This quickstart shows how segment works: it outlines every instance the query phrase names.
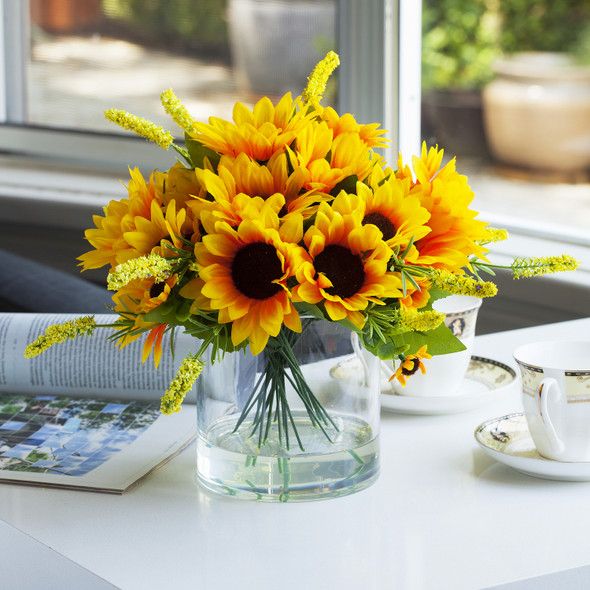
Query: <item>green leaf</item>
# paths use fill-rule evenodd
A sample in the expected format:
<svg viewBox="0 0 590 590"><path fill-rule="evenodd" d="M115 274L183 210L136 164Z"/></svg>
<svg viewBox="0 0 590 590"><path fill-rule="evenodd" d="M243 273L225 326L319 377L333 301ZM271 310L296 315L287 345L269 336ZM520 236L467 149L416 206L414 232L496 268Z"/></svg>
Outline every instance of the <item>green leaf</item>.
<svg viewBox="0 0 590 590"><path fill-rule="evenodd" d="M160 324L174 324L178 323L175 318L175 316L177 305L174 301L169 299L157 307L151 310L143 316L146 322L154 322Z"/></svg>
<svg viewBox="0 0 590 590"><path fill-rule="evenodd" d="M451 295L449 292L434 288L430 288L429 293L430 297L427 305L422 309L429 311L433 309L432 305L434 301L445 298Z"/></svg>
<svg viewBox="0 0 590 590"><path fill-rule="evenodd" d="M311 304L304 302L298 302L294 304L294 306L302 317L306 315L322 320L326 320L327 318L323 312L317 305Z"/></svg>
<svg viewBox="0 0 590 590"><path fill-rule="evenodd" d="M399 346L393 342L389 342L378 346L371 346L364 342L364 346L372 353L377 356L382 360L392 359L396 357L401 354L404 354L407 350L407 345Z"/></svg>
<svg viewBox="0 0 590 590"><path fill-rule="evenodd" d="M330 192L331 196L335 197L343 190L348 193L356 193L356 185L358 181L358 176L352 175L347 177L337 184L333 188Z"/></svg>
<svg viewBox="0 0 590 590"><path fill-rule="evenodd" d="M188 320L191 314L190 310L192 301L187 299L180 304L175 311L175 317L178 323L183 323Z"/></svg>
<svg viewBox="0 0 590 590"><path fill-rule="evenodd" d="M425 332L407 332L396 337L396 342L400 344L404 344L408 346L407 354L412 354L416 353L418 349L427 344L427 353L434 355L439 355L462 351L466 348L460 340L452 334L451 330L442 324L435 329Z"/></svg>
<svg viewBox="0 0 590 590"><path fill-rule="evenodd" d="M213 166L217 167L221 156L213 150L205 146L196 140L192 138L187 134L185 134L186 147L192 163L194 167L202 168L204 159L206 157L208 158Z"/></svg>

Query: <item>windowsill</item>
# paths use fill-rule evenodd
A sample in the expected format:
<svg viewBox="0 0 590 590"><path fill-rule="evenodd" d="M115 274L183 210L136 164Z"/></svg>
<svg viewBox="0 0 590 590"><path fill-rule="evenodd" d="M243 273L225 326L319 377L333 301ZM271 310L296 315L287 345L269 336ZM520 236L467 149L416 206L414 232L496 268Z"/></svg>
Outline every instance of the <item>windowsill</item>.
<svg viewBox="0 0 590 590"><path fill-rule="evenodd" d="M3 211L2 222L78 230L86 228L92 221L92 215L102 213L102 208L108 204L110 200L120 198L124 195L125 190L118 175L112 172L72 166L56 165L43 160L4 155L0 155L0 203Z"/></svg>
<svg viewBox="0 0 590 590"><path fill-rule="evenodd" d="M122 184L126 179L113 171L62 165L57 166L46 161L0 154L0 206L3 212L2 223L82 231L92 225L92 215L102 214L102 208L112 200L122 198L126 192ZM492 226L508 228L510 236L509 240L491 245L490 260L496 263L509 265L514 256L526 257L549 256L566 253L575 257L583 266L576 272L557 273L549 278L590 288L590 236L586 230L545 223L533 222L482 208L480 217L489 221ZM471 174L470 179L472 186L477 184L477 174Z"/></svg>

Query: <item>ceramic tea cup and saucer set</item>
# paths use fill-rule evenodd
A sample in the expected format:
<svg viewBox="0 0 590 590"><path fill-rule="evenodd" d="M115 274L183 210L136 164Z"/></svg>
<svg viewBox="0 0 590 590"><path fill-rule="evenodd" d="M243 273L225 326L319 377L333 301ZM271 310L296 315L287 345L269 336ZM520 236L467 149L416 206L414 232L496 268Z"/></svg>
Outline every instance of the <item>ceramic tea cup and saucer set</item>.
<svg viewBox="0 0 590 590"><path fill-rule="evenodd" d="M515 381L516 373L511 367L494 360L472 355L477 317L482 299L466 296L453 295L435 302L433 306L436 310L445 313L445 324L466 347L463 351L433 357L426 361L426 374L416 373L403 386L395 380L388 381L395 371L391 361L383 361L382 366L381 406L384 411L408 414L451 414L470 410L494 400L498 395Z"/></svg>
<svg viewBox="0 0 590 590"><path fill-rule="evenodd" d="M521 373L523 413L516 413L486 421L475 430L475 437L480 446L493 458L523 473L546 479L573 481L590 481L590 341L549 341L527 344L516 349L513 355Z"/></svg>

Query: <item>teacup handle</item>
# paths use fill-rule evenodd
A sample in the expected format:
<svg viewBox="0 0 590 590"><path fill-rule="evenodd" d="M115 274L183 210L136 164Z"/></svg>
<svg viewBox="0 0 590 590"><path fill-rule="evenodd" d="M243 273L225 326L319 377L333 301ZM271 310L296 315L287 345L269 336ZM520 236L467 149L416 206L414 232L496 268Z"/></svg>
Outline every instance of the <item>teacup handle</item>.
<svg viewBox="0 0 590 590"><path fill-rule="evenodd" d="M563 451L565 446L557 434L556 430L551 419L548 407L549 396L556 401L561 397L561 392L557 380L551 377L547 377L541 381L537 392L538 396L540 417L545 427L545 432L549 441L555 452L559 453Z"/></svg>

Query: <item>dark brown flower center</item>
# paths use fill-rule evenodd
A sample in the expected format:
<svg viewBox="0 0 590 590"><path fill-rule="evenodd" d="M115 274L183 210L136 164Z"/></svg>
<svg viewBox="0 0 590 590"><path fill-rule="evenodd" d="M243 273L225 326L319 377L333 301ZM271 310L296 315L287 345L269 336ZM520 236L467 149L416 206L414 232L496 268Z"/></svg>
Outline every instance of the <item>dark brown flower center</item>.
<svg viewBox="0 0 590 590"><path fill-rule="evenodd" d="M395 225L384 215L377 210L366 215L363 219L362 223L363 225L372 224L376 226L382 232L384 242L394 237L396 233Z"/></svg>
<svg viewBox="0 0 590 590"><path fill-rule="evenodd" d="M274 296L281 290L280 286L272 282L280 278L283 274L281 262L274 246L261 242L255 242L245 246L238 251L234 258L231 269L231 274L235 287L244 295L249 298L262 300Z"/></svg>
<svg viewBox="0 0 590 590"><path fill-rule="evenodd" d="M365 276L364 267L361 258L343 246L337 245L329 245L314 258L314 266L317 272L322 273L331 281L333 286L325 290L328 294L338 296L343 299L352 296L360 290L364 283Z"/></svg>
<svg viewBox="0 0 590 590"><path fill-rule="evenodd" d="M419 359L415 358L413 359L409 359L409 361L413 363L413 365L411 369L407 369L404 365L402 369L402 374L408 376L414 375L417 371L419 367ZM407 359L406 362L408 362Z"/></svg>
<svg viewBox="0 0 590 590"><path fill-rule="evenodd" d="M164 292L165 286L165 282L161 281L163 282L154 283L151 287L149 291L150 298L155 298L162 294Z"/></svg>

